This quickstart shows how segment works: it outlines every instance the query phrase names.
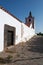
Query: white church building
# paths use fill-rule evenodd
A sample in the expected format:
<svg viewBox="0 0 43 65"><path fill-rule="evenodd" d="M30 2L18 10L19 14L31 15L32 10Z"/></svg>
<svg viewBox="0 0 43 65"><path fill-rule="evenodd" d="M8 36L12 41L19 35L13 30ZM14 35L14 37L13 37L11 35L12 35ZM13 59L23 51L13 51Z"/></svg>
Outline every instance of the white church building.
<svg viewBox="0 0 43 65"><path fill-rule="evenodd" d="M26 42L27 41L35 35L34 22L34 16L33 18L31 12L30 11L28 18L27 16L25 23L25 24L16 17L7 11L7 10L0 6L0 52L4 50L4 48L9 47L12 45L13 46L19 44L21 42Z"/></svg>

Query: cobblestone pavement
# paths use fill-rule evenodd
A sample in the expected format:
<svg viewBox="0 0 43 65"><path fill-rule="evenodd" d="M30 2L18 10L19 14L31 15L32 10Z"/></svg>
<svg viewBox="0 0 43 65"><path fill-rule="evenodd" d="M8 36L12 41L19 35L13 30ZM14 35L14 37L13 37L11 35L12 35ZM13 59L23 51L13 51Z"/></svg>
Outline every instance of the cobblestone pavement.
<svg viewBox="0 0 43 65"><path fill-rule="evenodd" d="M9 55L11 60L11 62L10 60L8 64L7 62L3 64L1 62L0 65L43 65L43 36L34 36L33 38L26 42L24 43L23 41L22 43L17 45L18 46L14 46L16 47L16 52L12 53L4 52L5 53L0 53L0 57L4 55L5 59L7 55L8 57ZM14 52L14 47L13 50ZM9 57L8 58L9 61ZM11 56L12 56L12 57L11 58ZM5 61L6 61L7 60L5 60Z"/></svg>

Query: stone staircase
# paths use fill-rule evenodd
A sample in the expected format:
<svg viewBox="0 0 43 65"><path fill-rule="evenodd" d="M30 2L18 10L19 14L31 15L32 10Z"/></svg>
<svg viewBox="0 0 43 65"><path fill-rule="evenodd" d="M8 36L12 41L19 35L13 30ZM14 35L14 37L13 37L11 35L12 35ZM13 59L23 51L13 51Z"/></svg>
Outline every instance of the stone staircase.
<svg viewBox="0 0 43 65"><path fill-rule="evenodd" d="M14 46L10 48L10 51L9 52L5 52L2 54L0 56L3 55L1 56L5 55L6 56L11 55L12 56L12 60L10 64L11 65L43 65L43 36L35 36L33 37L28 41L24 43L25 42L23 42L19 44L14 47ZM15 49L16 49L16 50L15 51Z"/></svg>

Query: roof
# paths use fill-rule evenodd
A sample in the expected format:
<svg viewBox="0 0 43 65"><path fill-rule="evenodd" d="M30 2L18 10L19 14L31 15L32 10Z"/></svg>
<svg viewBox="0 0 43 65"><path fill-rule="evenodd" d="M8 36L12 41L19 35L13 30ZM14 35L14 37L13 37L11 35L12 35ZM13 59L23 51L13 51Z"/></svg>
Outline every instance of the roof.
<svg viewBox="0 0 43 65"><path fill-rule="evenodd" d="M20 22L22 23L22 21L20 20L15 16L5 9L4 7L0 6L0 10L1 9L10 15L16 19Z"/></svg>

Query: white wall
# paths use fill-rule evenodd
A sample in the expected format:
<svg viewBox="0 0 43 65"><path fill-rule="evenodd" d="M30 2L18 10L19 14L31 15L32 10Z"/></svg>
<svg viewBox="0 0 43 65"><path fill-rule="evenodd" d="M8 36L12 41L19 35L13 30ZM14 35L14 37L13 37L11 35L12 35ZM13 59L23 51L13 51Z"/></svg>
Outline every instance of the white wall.
<svg viewBox="0 0 43 65"><path fill-rule="evenodd" d="M34 29L31 29L31 26L30 28L25 25L25 24L20 22L15 18L10 15L2 10L1 8L0 10L0 51L3 51L4 47L4 24L7 24L16 28L16 35L15 44L19 44L17 43L21 42L21 38L23 42L24 41L26 41L29 40L35 33Z"/></svg>
<svg viewBox="0 0 43 65"><path fill-rule="evenodd" d="M23 22L22 25L22 31L20 32L24 33L22 35L22 40L25 42L29 40L29 39L35 35L35 31L32 27L31 29L31 25L30 27L26 26Z"/></svg>
<svg viewBox="0 0 43 65"><path fill-rule="evenodd" d="M12 17L12 16L5 12L1 9L0 10L0 51L2 51L4 47L4 24L7 24L16 28L16 37L15 44L19 43L21 40L21 23L16 19Z"/></svg>

